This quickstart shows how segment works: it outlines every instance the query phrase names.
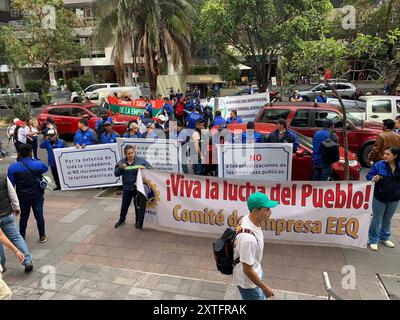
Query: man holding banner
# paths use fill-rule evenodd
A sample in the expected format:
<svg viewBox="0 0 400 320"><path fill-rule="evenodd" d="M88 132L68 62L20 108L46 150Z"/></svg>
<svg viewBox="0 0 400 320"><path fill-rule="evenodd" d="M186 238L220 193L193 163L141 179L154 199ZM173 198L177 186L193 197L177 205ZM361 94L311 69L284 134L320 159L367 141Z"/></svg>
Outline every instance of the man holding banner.
<svg viewBox="0 0 400 320"><path fill-rule="evenodd" d="M138 191L136 184L138 169L151 168L150 164L145 159L136 156L136 149L131 145L127 145L124 149L125 158L122 159L115 167L114 173L116 177L122 176L123 190L122 203L119 221L115 224L115 228L118 228L125 223L127 213L131 203L134 202L136 218L135 228L142 230L146 206L146 196Z"/></svg>

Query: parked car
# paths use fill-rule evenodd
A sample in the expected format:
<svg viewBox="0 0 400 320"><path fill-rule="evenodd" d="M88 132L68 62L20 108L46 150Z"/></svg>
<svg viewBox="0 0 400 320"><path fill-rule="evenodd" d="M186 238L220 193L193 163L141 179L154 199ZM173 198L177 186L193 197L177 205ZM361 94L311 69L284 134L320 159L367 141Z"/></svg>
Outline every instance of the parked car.
<svg viewBox="0 0 400 320"><path fill-rule="evenodd" d="M343 145L343 116L340 107L328 104L317 104L308 102L298 103L290 102L288 103L279 103L264 106L255 117L254 121L256 124L261 123L276 123L279 118L283 118L287 120L289 127L306 136L313 138L315 132L321 130L326 119L331 119L335 125L334 129L339 138L341 145ZM362 164L368 167L368 155L376 139L377 135L382 132L382 128L378 128L376 123L370 123L361 121L351 116L351 114L347 114L348 118L347 125L349 151L356 153Z"/></svg>
<svg viewBox="0 0 400 320"><path fill-rule="evenodd" d="M23 92L23 90L19 88L1 88L0 91L0 107L4 108L8 108L11 107L10 103L10 99L16 98L16 99L24 97L28 98L32 107L39 107L41 104L40 98L38 93L36 92Z"/></svg>
<svg viewBox="0 0 400 320"><path fill-rule="evenodd" d="M142 96L150 96L150 90L145 88L137 87L129 86L131 87L116 87L112 88L100 89L95 90L92 92L87 96L89 100L93 103L97 104L101 104L100 103L101 98L104 98L106 101L108 96L112 96L115 91L117 94L124 93L130 96L131 99L139 99L141 95Z"/></svg>
<svg viewBox="0 0 400 320"><path fill-rule="evenodd" d="M304 101L315 101L316 97L320 94L322 90L325 90L327 97L333 97L333 93L329 84L322 83L308 90L298 92L303 98ZM335 86L337 92L340 94L343 99L353 99L357 90L357 88L354 84L346 82L337 82Z"/></svg>
<svg viewBox="0 0 400 320"><path fill-rule="evenodd" d="M269 91L270 101L282 101L282 99L280 95L280 92L276 91ZM230 94L231 96L248 95L248 89L246 88L239 91ZM258 87L254 86L253 87L254 94L257 94L258 92Z"/></svg>
<svg viewBox="0 0 400 320"><path fill-rule="evenodd" d="M102 108L94 104L78 104L70 103L72 104L52 105L47 106L42 112L38 118L38 122L39 128L42 128L49 116L54 119L57 129L59 135L69 135L74 134L78 129L78 123L81 118L86 117L88 120L90 128L95 129L96 122L101 116ZM123 115L119 115L117 119L115 115L113 118L113 129L121 135L126 131L127 123L132 120L138 118L136 117Z"/></svg>
<svg viewBox="0 0 400 320"><path fill-rule="evenodd" d="M313 173L312 152L313 154L312 139L307 137L295 130L291 130L296 134L299 144L298 150L293 154L292 171L292 181L309 181L312 179ZM338 181L345 181L344 164L344 149L340 146L340 161L333 164L332 169L331 180ZM349 165L350 180L360 180L360 175L361 165L357 159L357 155L351 152L349 154ZM276 125L272 123L256 123L255 126L256 131L262 134L265 140L270 133L276 129ZM235 133L246 130L246 123L241 124L228 124L228 129ZM216 150L215 146L209 145L209 151L216 154ZM217 129L213 129L215 134ZM216 157L214 157L214 161L216 161Z"/></svg>
<svg viewBox="0 0 400 320"><path fill-rule="evenodd" d="M89 86L83 90L83 95L86 96L92 92L99 89L103 89L110 88L119 87L119 84L117 83L97 83L99 84L94 84ZM79 102L81 101L81 97L80 97L78 92L72 92L71 95L71 102Z"/></svg>

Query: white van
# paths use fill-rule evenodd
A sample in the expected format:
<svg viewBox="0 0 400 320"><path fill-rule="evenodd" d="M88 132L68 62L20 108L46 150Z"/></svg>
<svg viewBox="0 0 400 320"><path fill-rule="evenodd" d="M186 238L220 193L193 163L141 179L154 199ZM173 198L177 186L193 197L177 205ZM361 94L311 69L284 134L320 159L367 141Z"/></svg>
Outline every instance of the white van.
<svg viewBox="0 0 400 320"><path fill-rule="evenodd" d="M84 96L89 96L93 91L101 89L107 89L112 88L119 87L119 84L117 83L99 83L97 84L93 84L84 89L83 92ZM78 92L72 92L71 95L71 102L78 102L79 99L79 96ZM77 101L73 101L77 99L78 99Z"/></svg>
<svg viewBox="0 0 400 320"><path fill-rule="evenodd" d="M357 99L359 100L343 100L346 110L358 119L382 123L383 120L387 119L391 119L395 120L396 116L400 114L400 96L389 96L384 95L380 96L362 96ZM333 99L329 98L327 102L335 105L339 105L339 101L337 99Z"/></svg>
<svg viewBox="0 0 400 320"><path fill-rule="evenodd" d="M128 94L132 100L135 99L139 99L141 95L142 96L146 96L144 91L143 88L139 87L112 87L114 88L99 89L95 90L88 95L88 99L93 103L98 104L100 104L101 97L105 99L109 96L111 96L115 93L119 94L123 92L124 93Z"/></svg>

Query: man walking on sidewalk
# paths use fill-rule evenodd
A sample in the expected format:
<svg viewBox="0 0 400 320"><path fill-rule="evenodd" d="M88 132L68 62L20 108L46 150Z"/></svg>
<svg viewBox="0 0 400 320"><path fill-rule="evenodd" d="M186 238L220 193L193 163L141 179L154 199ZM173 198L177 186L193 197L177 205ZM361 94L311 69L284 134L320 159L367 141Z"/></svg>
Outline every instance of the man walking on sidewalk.
<svg viewBox="0 0 400 320"><path fill-rule="evenodd" d="M37 227L39 232L40 242L43 243L47 241L47 238L45 232L45 223L43 215L44 195L44 190L39 183L43 174L48 171L47 166L39 160L32 160L32 146L27 144L22 144L19 148L20 161L11 165L8 170L8 174L7 175L13 186L16 186L16 190L21 209L20 228L19 232L23 238L25 238L27 225L31 209L32 208L37 223Z"/></svg>
<svg viewBox="0 0 400 320"><path fill-rule="evenodd" d="M238 287L243 300L265 300L265 297L269 298L274 296L272 289L263 282L263 272L261 267L261 263L263 255L264 243L264 238L261 227L261 223L269 218L271 214L271 208L275 208L279 203L276 201L272 201L263 193L258 192L251 195L247 200L247 204L250 214L244 216L240 222L240 228L246 229L246 232L239 233L236 237L234 252L234 260L236 264L233 271L233 275L234 285Z"/></svg>
<svg viewBox="0 0 400 320"><path fill-rule="evenodd" d="M24 240L18 231L14 218L20 214L20 208L18 198L14 188L11 182L5 174L1 174L0 177L0 261L0 265L5 272L6 268L6 257L1 243L8 245L8 248L17 254L22 254L24 257L23 261L25 268L25 272L30 272L33 268L32 259L28 250L28 248ZM9 246L8 240L10 240L13 246L17 247L17 250Z"/></svg>

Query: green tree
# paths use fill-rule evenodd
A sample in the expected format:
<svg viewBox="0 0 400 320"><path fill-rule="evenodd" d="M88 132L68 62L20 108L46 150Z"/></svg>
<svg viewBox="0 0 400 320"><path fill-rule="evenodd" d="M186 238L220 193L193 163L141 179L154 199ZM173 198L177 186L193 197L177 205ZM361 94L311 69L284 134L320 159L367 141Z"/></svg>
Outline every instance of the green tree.
<svg viewBox="0 0 400 320"><path fill-rule="evenodd" d="M157 77L160 73L160 67L167 64L167 57L170 57L172 63L176 68L182 64L184 73L187 73L190 61L192 48L192 32L196 17L197 7L194 0L172 0L168 1L148 0L95 0L93 7L95 16L99 18L95 29L94 40L98 43L106 46L115 41L114 50L114 62L119 81L124 82L122 72L124 65L124 46L127 42L131 44L132 57L143 56L146 75L153 94L157 88Z"/></svg>
<svg viewBox="0 0 400 320"><path fill-rule="evenodd" d="M206 0L201 7L200 21L200 30L203 30L203 38L208 40L218 51L247 66L251 67L257 78L257 84L260 92L265 92L269 85L272 65L275 58L281 52L297 46L303 39L312 39L314 35L319 34L319 30L325 28L328 24L326 17L333 8L329 0L304 1L294 0Z"/></svg>
<svg viewBox="0 0 400 320"><path fill-rule="evenodd" d="M39 67L43 72L43 81L47 80L50 66L55 68L64 66L80 58L84 54L85 50L79 43L73 28L79 26L79 22L73 12L64 8L63 1L59 0L12 0L12 8L19 10L23 17L23 27L19 28L12 26L6 26L1 29L1 38L5 45L5 52L9 59L11 65L16 69L24 67ZM49 16L49 12L45 5L53 6L55 9L55 28L45 28L43 24Z"/></svg>

